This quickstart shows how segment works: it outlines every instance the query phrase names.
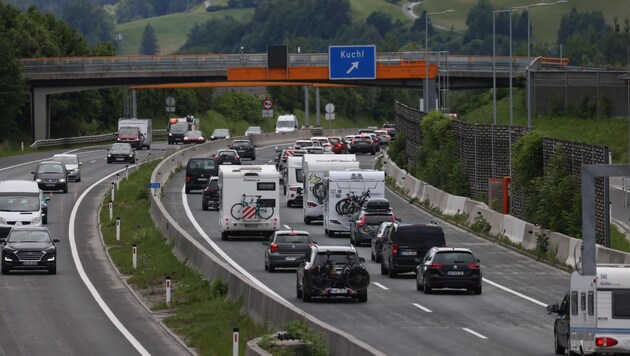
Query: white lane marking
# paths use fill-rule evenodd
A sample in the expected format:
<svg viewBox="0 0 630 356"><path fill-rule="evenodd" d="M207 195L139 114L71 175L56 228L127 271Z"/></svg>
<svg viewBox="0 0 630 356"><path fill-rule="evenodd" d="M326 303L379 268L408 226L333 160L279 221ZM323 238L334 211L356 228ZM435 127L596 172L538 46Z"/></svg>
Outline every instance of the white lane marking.
<svg viewBox="0 0 630 356"><path fill-rule="evenodd" d="M416 303L412 303L412 305L428 313L432 313L432 311L431 310Z"/></svg>
<svg viewBox="0 0 630 356"><path fill-rule="evenodd" d="M116 174L125 170L124 169L115 172L103 178L92 185L85 190L78 199L72 210L70 218L69 235L69 241L73 259L78 272L82 280L98 304L106 315L114 325L133 346L141 355L151 355L141 344L125 327L118 319L102 298L88 277L82 265L82 263L77 250L75 232L75 222L77 212L82 201L89 192L95 187Z"/></svg>
<svg viewBox="0 0 630 356"><path fill-rule="evenodd" d="M22 163L0 169L0 172L3 171L31 164L34 164L47 159L52 158L52 154L50 157L47 157L40 159ZM80 153L84 154L82 153L87 153L96 152L100 150L95 150L93 151L86 151ZM70 153L78 149L74 149L66 152L64 153Z"/></svg>
<svg viewBox="0 0 630 356"><path fill-rule="evenodd" d="M250 279L254 283L258 285L261 288L274 295L278 298L288 303L288 301L279 295L274 291L258 280L237 263L233 260L213 241L209 237L198 223L194 217L191 211L187 201L187 196L185 193L185 186L183 186L181 191L183 204L186 214L193 225L197 231L210 246L229 264L243 275Z"/></svg>
<svg viewBox="0 0 630 356"><path fill-rule="evenodd" d="M472 330L468 328L462 328L463 330L468 332L482 339L487 339L487 337Z"/></svg>
<svg viewBox="0 0 630 356"><path fill-rule="evenodd" d="M377 282L372 282L372 284L373 284L384 290L388 290L390 289L381 284Z"/></svg>
<svg viewBox="0 0 630 356"><path fill-rule="evenodd" d="M283 227L287 230L291 230L291 227L288 225L283 225Z"/></svg>
<svg viewBox="0 0 630 356"><path fill-rule="evenodd" d="M532 302L540 306L546 307L548 305L547 304L525 295L503 286L495 282L493 282L487 279L488 278L483 278L483 281L503 290L507 292L515 295L519 297Z"/></svg>

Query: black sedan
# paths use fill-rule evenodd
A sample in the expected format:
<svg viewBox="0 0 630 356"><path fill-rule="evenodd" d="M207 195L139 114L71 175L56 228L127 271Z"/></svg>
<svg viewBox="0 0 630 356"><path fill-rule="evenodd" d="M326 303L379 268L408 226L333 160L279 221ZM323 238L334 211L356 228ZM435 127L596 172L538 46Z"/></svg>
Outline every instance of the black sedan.
<svg viewBox="0 0 630 356"><path fill-rule="evenodd" d="M299 257L303 257L308 250L308 248L313 242L308 231L281 230L274 233L268 241L262 243L268 246L265 250L265 271L274 272L276 267L298 267L299 263L297 260Z"/></svg>
<svg viewBox="0 0 630 356"><path fill-rule="evenodd" d="M121 162L123 163L127 162L133 164L136 162L136 155L135 151L130 144L126 143L114 143L108 150L107 159L107 163Z"/></svg>
<svg viewBox="0 0 630 356"><path fill-rule="evenodd" d="M1 274L7 274L12 270L46 270L51 274L56 274L56 248L55 243L60 241L52 238L48 229L42 226L28 226L16 225L10 231L6 238L0 239L0 243L3 243L2 252Z"/></svg>
<svg viewBox="0 0 630 356"><path fill-rule="evenodd" d="M214 176L209 179L208 183L204 189L202 193L202 210L209 210L210 208L219 210L220 194L220 188L218 182L218 177Z"/></svg>
<svg viewBox="0 0 630 356"><path fill-rule="evenodd" d="M240 158L249 158L252 160L256 160L256 149L250 140L240 139L242 140L234 140L228 147L228 148L236 150Z"/></svg>
<svg viewBox="0 0 630 356"><path fill-rule="evenodd" d="M229 129L223 129L219 128L214 130L210 138L212 140L226 139L230 138L230 133Z"/></svg>
<svg viewBox="0 0 630 356"><path fill-rule="evenodd" d="M368 135L356 135L352 140L348 146L349 153L357 153L361 152L366 153L370 153L375 156L377 150L374 142L372 136Z"/></svg>
<svg viewBox="0 0 630 356"><path fill-rule="evenodd" d="M433 289L442 288L457 288L464 289L475 294L481 294L482 290L482 275L479 260L475 258L470 249L466 248L440 247L434 247L429 250L416 270L416 289L427 294L431 293Z"/></svg>
<svg viewBox="0 0 630 356"><path fill-rule="evenodd" d="M34 180L38 185L41 190L51 191L60 190L67 194L68 190L68 186L67 171L63 163L55 161L43 161L38 163L36 169L32 173L34 177Z"/></svg>
<svg viewBox="0 0 630 356"><path fill-rule="evenodd" d="M219 150L215 156L215 160L219 165L223 164L228 165L240 165L241 161L239 156L236 150L228 149L224 150Z"/></svg>

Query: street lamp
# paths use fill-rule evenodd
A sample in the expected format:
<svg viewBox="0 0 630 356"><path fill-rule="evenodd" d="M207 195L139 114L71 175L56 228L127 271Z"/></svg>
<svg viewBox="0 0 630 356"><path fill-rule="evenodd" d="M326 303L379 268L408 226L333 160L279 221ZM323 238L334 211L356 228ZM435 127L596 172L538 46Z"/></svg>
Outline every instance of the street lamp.
<svg viewBox="0 0 630 356"><path fill-rule="evenodd" d="M429 13L425 13L425 81L424 90L425 112L429 112L429 87L428 89L429 83L429 72L428 43L428 17L431 15L437 15L449 13L455 10L450 9L444 11Z"/></svg>
<svg viewBox="0 0 630 356"><path fill-rule="evenodd" d="M527 112L528 128L531 128L531 82L530 74L531 60L531 52L530 54L531 46L531 23L530 8L535 7L546 6L550 6L568 2L567 0L559 0L552 3L540 3L528 5L522 7L527 9L528 27L528 50L527 73Z"/></svg>
<svg viewBox="0 0 630 356"><path fill-rule="evenodd" d="M509 9L497 10L493 10L493 55L492 59L493 67L493 124L497 125L497 120L496 113L497 115L496 100L496 46L495 13L510 12L510 69L510 125L512 124L512 120L511 109L512 105L511 86L511 43L512 39L511 32L511 12L519 10L520 8L513 7Z"/></svg>

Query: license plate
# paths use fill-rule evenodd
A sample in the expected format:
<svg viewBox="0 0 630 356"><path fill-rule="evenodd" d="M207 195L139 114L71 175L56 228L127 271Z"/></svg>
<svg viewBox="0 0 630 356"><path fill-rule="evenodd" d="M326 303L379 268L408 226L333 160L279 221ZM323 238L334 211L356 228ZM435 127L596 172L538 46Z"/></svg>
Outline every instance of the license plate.
<svg viewBox="0 0 630 356"><path fill-rule="evenodd" d="M331 288L329 291L330 294L347 294L347 289L345 288Z"/></svg>
<svg viewBox="0 0 630 356"><path fill-rule="evenodd" d="M54 184L45 184L46 187L53 187L56 185Z"/></svg>
<svg viewBox="0 0 630 356"><path fill-rule="evenodd" d="M37 265L37 262L39 261L22 261L23 265Z"/></svg>
<svg viewBox="0 0 630 356"><path fill-rule="evenodd" d="M258 224L248 224L244 226L248 227L246 228L258 228Z"/></svg>
<svg viewBox="0 0 630 356"><path fill-rule="evenodd" d="M448 270L447 275L454 276L459 276L464 275L464 272L462 271L449 271Z"/></svg>
<svg viewBox="0 0 630 356"><path fill-rule="evenodd" d="M295 261L296 259L296 257L294 256L289 256L285 257L285 260L290 261Z"/></svg>
<svg viewBox="0 0 630 356"><path fill-rule="evenodd" d="M123 158L116 158L117 161L122 161L125 159Z"/></svg>
<svg viewBox="0 0 630 356"><path fill-rule="evenodd" d="M223 162L223 164L229 165L233 164L230 162Z"/></svg>
<svg viewBox="0 0 630 356"><path fill-rule="evenodd" d="M401 251L401 255L404 256L415 256L417 255L417 251Z"/></svg>
<svg viewBox="0 0 630 356"><path fill-rule="evenodd" d="M205 178L198 178L198 181L206 181L209 179Z"/></svg>

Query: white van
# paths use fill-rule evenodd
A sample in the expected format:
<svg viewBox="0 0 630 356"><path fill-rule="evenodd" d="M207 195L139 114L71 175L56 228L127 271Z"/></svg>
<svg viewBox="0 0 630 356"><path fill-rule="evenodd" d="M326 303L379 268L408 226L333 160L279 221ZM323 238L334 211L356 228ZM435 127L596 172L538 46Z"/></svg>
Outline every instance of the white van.
<svg viewBox="0 0 630 356"><path fill-rule="evenodd" d="M219 228L223 240L227 240L231 236L235 235L248 236L262 236L269 237L280 228L280 206L279 201L280 197L279 174L273 165L249 165L233 166L219 165L220 202L219 219Z"/></svg>
<svg viewBox="0 0 630 356"><path fill-rule="evenodd" d="M547 306L548 313L558 313L554 325L555 350L556 354L563 354L569 348L570 353L583 354L630 354L630 265L599 264L596 268L596 276L581 275L576 271L572 273L570 289L560 305L556 304Z"/></svg>
<svg viewBox="0 0 630 356"><path fill-rule="evenodd" d="M287 132L293 132L298 131L299 126L297 117L294 115L280 115L277 119L277 121L275 125L276 133Z"/></svg>
<svg viewBox="0 0 630 356"><path fill-rule="evenodd" d="M350 199L359 197L372 198L384 198L385 188L385 176L383 171L369 170L348 169L343 171L336 170L330 171L325 183L326 196L324 200L323 213L323 222L325 233L331 237L336 233L350 233L351 229L352 213L347 213L344 209L344 204L352 204Z"/></svg>
<svg viewBox="0 0 630 356"><path fill-rule="evenodd" d="M287 208L296 205L302 206L303 202L303 194L304 182L303 165L302 163L303 157L299 156L298 157L292 156L287 158L286 178L284 180L284 193L287 197Z"/></svg>
<svg viewBox="0 0 630 356"><path fill-rule="evenodd" d="M41 192L39 186L35 181L23 180L6 180L0 182L0 237L6 237L11 228L19 222L21 225L39 226L43 223L42 219Z"/></svg>
<svg viewBox="0 0 630 356"><path fill-rule="evenodd" d="M349 168L359 168L359 163L356 159L356 155L352 154L305 154L303 157L303 166L302 168L304 176L303 199L303 207L304 223L309 224L314 220L323 220L323 204L325 196L324 184L324 180L330 170L341 170Z"/></svg>

